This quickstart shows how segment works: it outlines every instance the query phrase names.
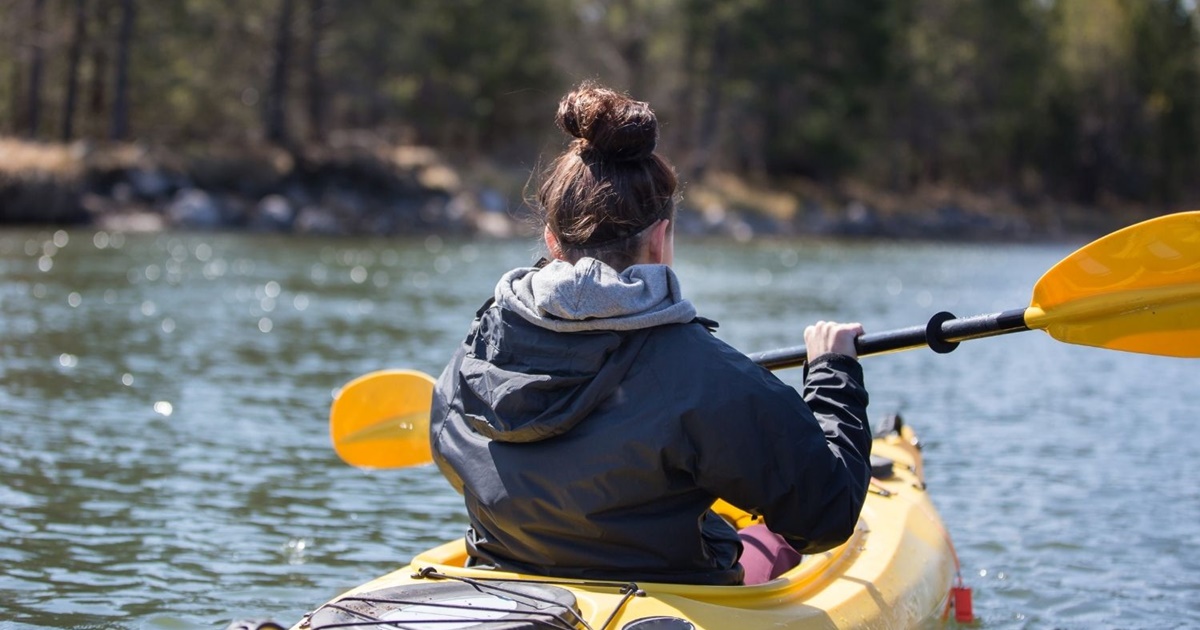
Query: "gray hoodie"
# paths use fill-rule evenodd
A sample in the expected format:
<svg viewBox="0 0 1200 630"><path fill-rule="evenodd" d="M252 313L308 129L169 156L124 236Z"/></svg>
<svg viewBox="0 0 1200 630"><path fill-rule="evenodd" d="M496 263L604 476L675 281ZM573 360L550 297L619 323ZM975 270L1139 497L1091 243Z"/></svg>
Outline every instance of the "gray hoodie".
<svg viewBox="0 0 1200 630"><path fill-rule="evenodd" d="M509 272L502 277L495 290L496 303L515 312L537 326L558 332L578 332L603 330L628 331L668 324L689 322L696 317L696 310L688 300L682 298L678 279L670 267L663 265L634 265L619 273L607 264L592 258L584 258L573 264L558 259L540 268L519 268Z"/></svg>

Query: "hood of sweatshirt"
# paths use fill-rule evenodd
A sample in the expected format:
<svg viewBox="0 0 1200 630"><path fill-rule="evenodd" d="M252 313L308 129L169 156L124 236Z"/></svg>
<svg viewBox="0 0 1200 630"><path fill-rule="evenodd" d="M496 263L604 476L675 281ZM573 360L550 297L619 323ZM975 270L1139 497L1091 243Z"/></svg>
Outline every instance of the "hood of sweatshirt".
<svg viewBox="0 0 1200 630"><path fill-rule="evenodd" d="M620 273L599 261L587 257L574 264L555 260L542 268L519 268L504 275L496 288L496 303L481 314L467 340L458 373L463 415L475 431L491 439L506 442L532 442L560 435L572 429L619 389L624 378L632 368L651 328L694 321L697 312L690 302L682 298L677 277L666 265L635 265Z"/></svg>
<svg viewBox="0 0 1200 630"><path fill-rule="evenodd" d="M518 268L504 275L496 287L495 297L498 304L515 312L537 326L558 332L579 332L595 330L634 330L666 324L688 322L695 318L697 312L690 302L682 298L678 279L668 265L634 265L620 272L594 258L584 258L573 264L558 259L540 268Z"/></svg>

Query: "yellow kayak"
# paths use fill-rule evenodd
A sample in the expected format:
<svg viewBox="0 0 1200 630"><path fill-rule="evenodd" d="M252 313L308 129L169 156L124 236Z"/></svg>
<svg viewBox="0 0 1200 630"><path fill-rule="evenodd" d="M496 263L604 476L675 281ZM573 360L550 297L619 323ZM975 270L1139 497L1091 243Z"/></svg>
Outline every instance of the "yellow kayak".
<svg viewBox="0 0 1200 630"><path fill-rule="evenodd" d="M907 628L945 616L956 583L957 561L949 537L925 489L916 433L896 419L893 429L873 442L872 461L875 477L856 532L846 544L823 554L806 557L800 565L768 583L750 586L705 586L653 583L596 582L526 576L490 570L463 568L467 557L464 540L456 540L418 554L409 565L349 591L305 616L294 628L300 630L343 628L465 629L470 628L584 628L598 630L664 630L700 628ZM731 506L719 503L716 510L740 526L754 523L753 518ZM956 616L970 615L969 602L960 597Z"/></svg>

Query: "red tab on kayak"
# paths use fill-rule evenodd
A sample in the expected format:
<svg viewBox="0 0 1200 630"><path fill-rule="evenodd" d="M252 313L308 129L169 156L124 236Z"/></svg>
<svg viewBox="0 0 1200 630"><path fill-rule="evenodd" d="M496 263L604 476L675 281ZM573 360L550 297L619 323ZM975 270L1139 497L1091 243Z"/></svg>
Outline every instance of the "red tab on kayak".
<svg viewBox="0 0 1200 630"><path fill-rule="evenodd" d="M971 588L964 586L960 583L950 589L950 599L955 612L955 621L959 623L970 623L974 621L973 610L972 592Z"/></svg>

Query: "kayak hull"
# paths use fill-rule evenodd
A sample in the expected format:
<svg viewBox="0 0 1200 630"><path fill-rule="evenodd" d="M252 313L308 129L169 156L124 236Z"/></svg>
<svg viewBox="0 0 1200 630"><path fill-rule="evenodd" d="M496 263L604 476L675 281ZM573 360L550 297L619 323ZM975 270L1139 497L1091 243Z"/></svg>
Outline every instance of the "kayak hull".
<svg viewBox="0 0 1200 630"><path fill-rule="evenodd" d="M294 628L298 630L318 630L329 627L478 628L560 627L665 630L672 628L912 628L943 616L957 567L951 541L926 491L916 437L909 427L901 426L874 441L872 453L876 474L854 535L844 544L829 552L805 557L801 564L768 583L749 586L703 586L641 582L630 584L524 576L491 570L464 568L467 548L461 538L418 554L409 565L349 591L304 617ZM509 584L532 585L573 600L565 614L551 623L529 616L533 625L520 625L521 613L502 591ZM435 597L409 597L437 582L477 594L501 589L498 599L465 599L461 593L451 598L459 603L459 612L441 613ZM754 523L752 516L719 502L715 509L742 527Z"/></svg>

